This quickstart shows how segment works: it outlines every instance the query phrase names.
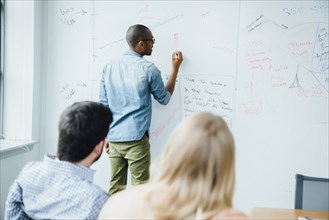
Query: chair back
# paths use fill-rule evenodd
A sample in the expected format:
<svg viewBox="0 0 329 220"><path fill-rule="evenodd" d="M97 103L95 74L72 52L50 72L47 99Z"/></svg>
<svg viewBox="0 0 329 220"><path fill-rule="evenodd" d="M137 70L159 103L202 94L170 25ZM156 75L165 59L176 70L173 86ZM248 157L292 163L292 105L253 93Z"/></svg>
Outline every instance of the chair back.
<svg viewBox="0 0 329 220"><path fill-rule="evenodd" d="M329 211L329 178L324 178L305 176L300 174L296 174L296 178L295 199L295 209L316 210L325 211Z"/></svg>

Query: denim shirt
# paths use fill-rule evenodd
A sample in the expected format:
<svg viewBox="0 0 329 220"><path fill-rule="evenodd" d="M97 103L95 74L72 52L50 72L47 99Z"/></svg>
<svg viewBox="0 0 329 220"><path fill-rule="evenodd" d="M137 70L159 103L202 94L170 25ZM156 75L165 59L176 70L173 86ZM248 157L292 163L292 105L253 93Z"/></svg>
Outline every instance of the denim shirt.
<svg viewBox="0 0 329 220"><path fill-rule="evenodd" d="M159 70L153 63L146 60L139 54L133 51L128 51L120 57L107 64L103 70L103 74L100 86L100 102L110 107L113 113L113 122L111 123L108 138L111 142L120 142L140 140L142 138L146 131L149 131L152 113L152 105L151 94L161 104L166 105L169 101L172 95L166 89Z"/></svg>

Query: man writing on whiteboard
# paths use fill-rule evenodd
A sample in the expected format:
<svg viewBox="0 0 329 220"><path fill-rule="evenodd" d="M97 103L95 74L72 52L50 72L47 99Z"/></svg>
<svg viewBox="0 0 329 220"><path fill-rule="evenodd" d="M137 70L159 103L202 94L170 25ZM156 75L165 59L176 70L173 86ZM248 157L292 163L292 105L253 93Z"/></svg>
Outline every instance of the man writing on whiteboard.
<svg viewBox="0 0 329 220"><path fill-rule="evenodd" d="M126 40L129 46L130 50L126 52L120 57L105 65L100 86L100 102L110 107L113 113L113 122L110 127L108 138L111 144L107 150L109 154L111 166L111 177L109 193L111 195L119 191L124 189L127 183L127 172L129 167L132 185L136 185L141 184L147 181L149 177L149 169L151 160L150 153L149 132L151 120L152 108L151 94L161 104L166 105L169 101L174 90L179 68L183 60L182 54L179 50L172 54L172 70L168 82L164 85L159 69L152 63L143 58L144 54L148 56L152 54L152 50L155 40L150 30L145 25L137 24L128 28L126 35Z"/></svg>

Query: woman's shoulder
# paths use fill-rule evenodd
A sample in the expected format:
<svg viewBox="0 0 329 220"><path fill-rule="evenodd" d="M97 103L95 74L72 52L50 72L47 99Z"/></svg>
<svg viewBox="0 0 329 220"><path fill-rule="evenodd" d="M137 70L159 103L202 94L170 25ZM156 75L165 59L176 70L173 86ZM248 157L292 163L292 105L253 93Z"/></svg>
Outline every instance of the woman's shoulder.
<svg viewBox="0 0 329 220"><path fill-rule="evenodd" d="M123 205L126 206L132 203L134 203L138 200L141 200L143 195L146 193L149 188L149 186L145 184L146 185L140 185L131 187L119 192L115 193L114 195L110 196L106 204L107 205L115 205L117 204L121 206Z"/></svg>
<svg viewBox="0 0 329 220"><path fill-rule="evenodd" d="M241 211L230 208L226 209L225 209L218 213L213 219L237 219L235 220L244 219L248 219L247 215L242 212Z"/></svg>
<svg viewBox="0 0 329 220"><path fill-rule="evenodd" d="M128 219L134 216L137 216L140 208L138 204L142 204L142 200L145 194L148 191L149 187L146 183L146 185L142 185L134 186L125 190L118 192L110 197L102 209L99 216L99 219ZM129 210L129 212L126 211Z"/></svg>

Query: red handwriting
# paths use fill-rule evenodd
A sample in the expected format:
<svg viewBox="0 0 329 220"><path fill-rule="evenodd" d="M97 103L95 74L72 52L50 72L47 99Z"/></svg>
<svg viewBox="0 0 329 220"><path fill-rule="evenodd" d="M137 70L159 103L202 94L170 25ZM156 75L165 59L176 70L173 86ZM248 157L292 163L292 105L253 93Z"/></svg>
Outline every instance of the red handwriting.
<svg viewBox="0 0 329 220"><path fill-rule="evenodd" d="M179 45L179 42L178 33L174 33L174 48L177 49Z"/></svg>
<svg viewBox="0 0 329 220"><path fill-rule="evenodd" d="M297 95L303 97L324 97L325 95L325 94L320 87L311 87L309 88L300 88L298 91Z"/></svg>
<svg viewBox="0 0 329 220"><path fill-rule="evenodd" d="M202 18L206 18L206 17L210 16L210 11L206 11L208 12L203 13L200 15Z"/></svg>
<svg viewBox="0 0 329 220"><path fill-rule="evenodd" d="M244 108L245 113L253 115L259 114L263 109L263 104L262 102L258 102L250 101L246 103L241 104L245 107Z"/></svg>
<svg viewBox="0 0 329 220"><path fill-rule="evenodd" d="M152 131L150 132L150 136L153 137L153 136L158 137L163 131L167 126L172 119L173 121L173 119L177 114L179 112L179 108L176 108L166 120L158 127Z"/></svg>
<svg viewBox="0 0 329 220"><path fill-rule="evenodd" d="M148 5L143 5L145 6L141 8L138 12L138 14L145 14L149 12L149 10L150 6Z"/></svg>
<svg viewBox="0 0 329 220"><path fill-rule="evenodd" d="M263 70L268 64L268 63L272 62L272 59L268 56L266 52L262 51L258 51L260 52L250 53L246 53L245 56L246 59L250 70Z"/></svg>
<svg viewBox="0 0 329 220"><path fill-rule="evenodd" d="M288 70L288 66L284 65L279 65L281 66L276 67L272 65L270 65L268 69L269 69L270 72L276 73L280 73Z"/></svg>
<svg viewBox="0 0 329 220"><path fill-rule="evenodd" d="M313 50L313 43L309 41L306 41L302 42L289 42L288 45L288 49L291 50L291 54L296 57L299 57L307 55Z"/></svg>

